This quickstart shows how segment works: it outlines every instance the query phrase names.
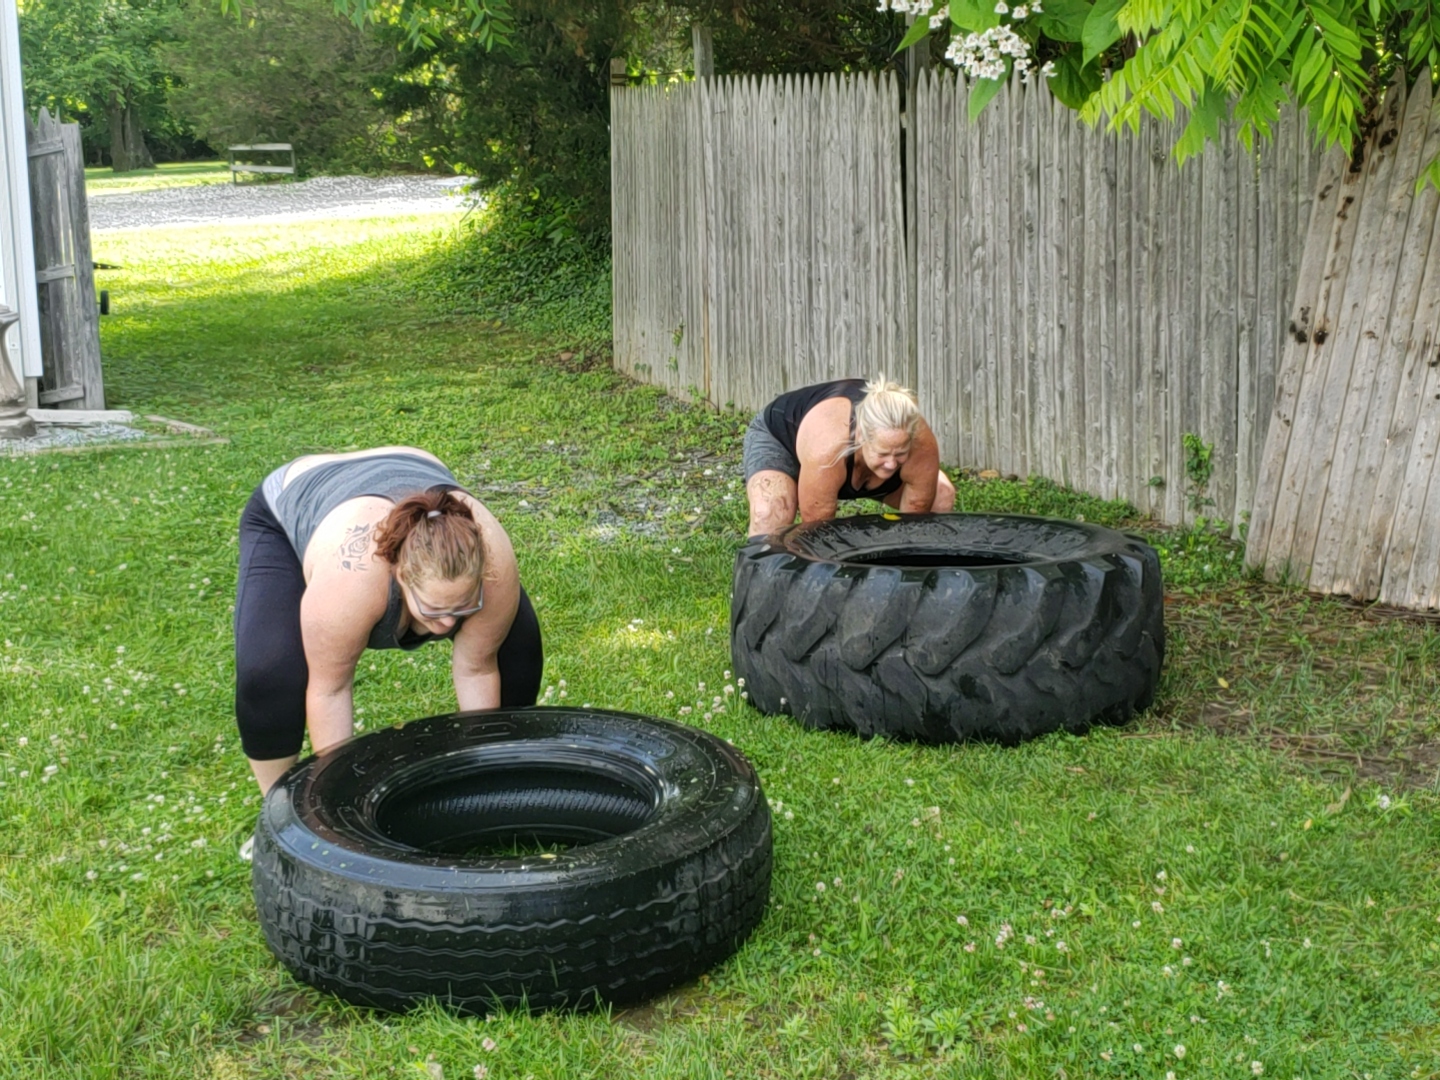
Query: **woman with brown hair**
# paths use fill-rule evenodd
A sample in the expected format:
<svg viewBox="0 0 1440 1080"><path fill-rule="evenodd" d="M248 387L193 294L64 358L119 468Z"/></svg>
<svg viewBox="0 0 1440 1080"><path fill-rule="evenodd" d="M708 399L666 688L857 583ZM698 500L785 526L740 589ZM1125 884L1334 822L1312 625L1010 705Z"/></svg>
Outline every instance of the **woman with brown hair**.
<svg viewBox="0 0 1440 1080"><path fill-rule="evenodd" d="M255 491L240 518L240 561L234 619L236 643L236 713L243 747L263 794L296 761L308 726L313 751L321 752L353 734L353 678L364 649L412 648L437 639L453 640L452 677L460 710L534 705L541 680L542 650L538 619L520 583L514 550L502 526L480 502L460 488L451 471L433 455L409 446L303 456L273 471Z"/></svg>

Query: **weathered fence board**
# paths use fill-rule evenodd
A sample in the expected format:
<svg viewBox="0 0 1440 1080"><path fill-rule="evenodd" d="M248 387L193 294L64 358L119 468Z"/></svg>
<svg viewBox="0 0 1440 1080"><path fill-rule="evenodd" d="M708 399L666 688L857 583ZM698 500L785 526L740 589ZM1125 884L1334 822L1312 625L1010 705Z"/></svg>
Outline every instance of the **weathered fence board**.
<svg viewBox="0 0 1440 1080"><path fill-rule="evenodd" d="M1407 608L1440 608L1440 471L1434 467L1440 443L1440 197L1433 189L1415 190L1417 170L1440 150L1440 120L1428 79L1422 76L1407 99L1403 82L1392 84L1378 108L1373 133L1354 164L1337 153L1328 158L1319 181L1296 294L1287 355L1279 372L1274 413L1260 469L1246 559L1273 577L1287 577L1319 591L1341 593Z"/></svg>
<svg viewBox="0 0 1440 1080"><path fill-rule="evenodd" d="M1293 112L1279 117L1276 141L1257 156L1248 154L1229 136L1180 170L1168 156L1179 128L1147 120L1133 138L1087 129L1040 85L1008 86L972 125L965 120L965 85L944 73L922 75L915 104L917 144L917 386L947 461L1021 475L1036 474L1106 497L1125 499L1167 521L1182 522L1199 513L1234 522L1253 488L1300 250L1283 238L1308 217L1318 159ZM1215 472L1205 492L1188 492L1182 436L1189 432L1214 445ZM950 210L963 199L968 215Z"/></svg>
<svg viewBox="0 0 1440 1080"><path fill-rule="evenodd" d="M81 138L78 124L62 124L42 108L35 123L27 122L30 188L39 303L43 373L39 393L40 405L65 408L104 409L99 336Z"/></svg>
<svg viewBox="0 0 1440 1080"><path fill-rule="evenodd" d="M707 79L678 86L618 89L612 97L615 352L617 368L680 395L693 394L717 403L753 408L783 389L822 379L836 371L887 372L912 381L901 180L898 88L893 79L789 77Z"/></svg>
<svg viewBox="0 0 1440 1080"><path fill-rule="evenodd" d="M708 79L667 87L617 88L612 99L615 256L616 367L679 394L753 410L784 389L830 377L886 372L917 388L948 463L1052 479L1105 497L1126 499L1163 520L1182 523L1200 513L1236 523L1256 486L1303 247L1320 159L1293 111L1278 118L1274 143L1250 155L1229 136L1180 170L1168 156L1179 127L1147 120L1134 138L1088 129L1040 84L1007 86L973 124L968 119L967 88L950 73L922 72L904 121L913 145L913 165L902 179L899 87L888 78L814 77ZM1188 492L1182 437L1188 432L1214 445L1215 471L1207 491ZM915 221L909 250L902 214L908 200Z"/></svg>

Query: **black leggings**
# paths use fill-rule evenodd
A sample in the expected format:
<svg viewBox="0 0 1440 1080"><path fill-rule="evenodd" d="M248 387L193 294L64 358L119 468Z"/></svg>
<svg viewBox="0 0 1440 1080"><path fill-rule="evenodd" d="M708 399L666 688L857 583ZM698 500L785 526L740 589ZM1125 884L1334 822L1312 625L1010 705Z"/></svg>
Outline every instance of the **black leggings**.
<svg viewBox="0 0 1440 1080"><path fill-rule="evenodd" d="M298 754L305 734L305 700L308 678L300 621L301 599L306 588L301 561L258 487L241 514L239 568L234 617L236 660L236 715L245 754L253 760L273 760ZM534 705L539 692L543 663L541 633L534 609L522 585L517 616L498 652L502 708Z"/></svg>

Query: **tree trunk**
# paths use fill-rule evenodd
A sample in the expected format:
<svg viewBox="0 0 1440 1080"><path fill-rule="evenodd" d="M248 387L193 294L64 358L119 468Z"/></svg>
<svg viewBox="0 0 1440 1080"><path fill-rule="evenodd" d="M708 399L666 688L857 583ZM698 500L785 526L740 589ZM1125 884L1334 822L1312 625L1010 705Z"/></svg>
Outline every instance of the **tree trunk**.
<svg viewBox="0 0 1440 1080"><path fill-rule="evenodd" d="M122 94L112 94L107 105L107 112L110 128L112 168L115 173L155 167L153 158L145 143L138 111Z"/></svg>

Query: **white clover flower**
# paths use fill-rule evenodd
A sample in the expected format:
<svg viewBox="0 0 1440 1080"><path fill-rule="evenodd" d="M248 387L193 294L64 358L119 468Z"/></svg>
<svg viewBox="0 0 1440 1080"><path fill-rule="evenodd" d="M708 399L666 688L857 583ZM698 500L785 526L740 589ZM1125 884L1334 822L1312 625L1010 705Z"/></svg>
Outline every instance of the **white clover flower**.
<svg viewBox="0 0 1440 1080"><path fill-rule="evenodd" d="M1264 1067L1262 1063L1258 1061L1251 1061L1250 1066L1251 1071L1254 1076L1258 1076L1262 1075L1264 1071Z"/></svg>
<svg viewBox="0 0 1440 1080"><path fill-rule="evenodd" d="M1172 938L1171 945L1173 949L1181 949L1183 946L1182 938L1176 937Z"/></svg>
<svg viewBox="0 0 1440 1080"><path fill-rule="evenodd" d="M1152 902L1151 906L1153 911L1158 914L1163 913L1164 909L1160 901L1157 900Z"/></svg>
<svg viewBox="0 0 1440 1080"><path fill-rule="evenodd" d="M962 914L956 917L957 924L964 926L969 926L968 918Z"/></svg>
<svg viewBox="0 0 1440 1080"><path fill-rule="evenodd" d="M1178 1059L1184 1059L1186 1052L1186 1047L1182 1044L1176 1044L1173 1049L1173 1055Z"/></svg>
<svg viewBox="0 0 1440 1080"><path fill-rule="evenodd" d="M816 882L815 887L817 893L823 893L826 889L826 884L822 881L820 882Z"/></svg>

